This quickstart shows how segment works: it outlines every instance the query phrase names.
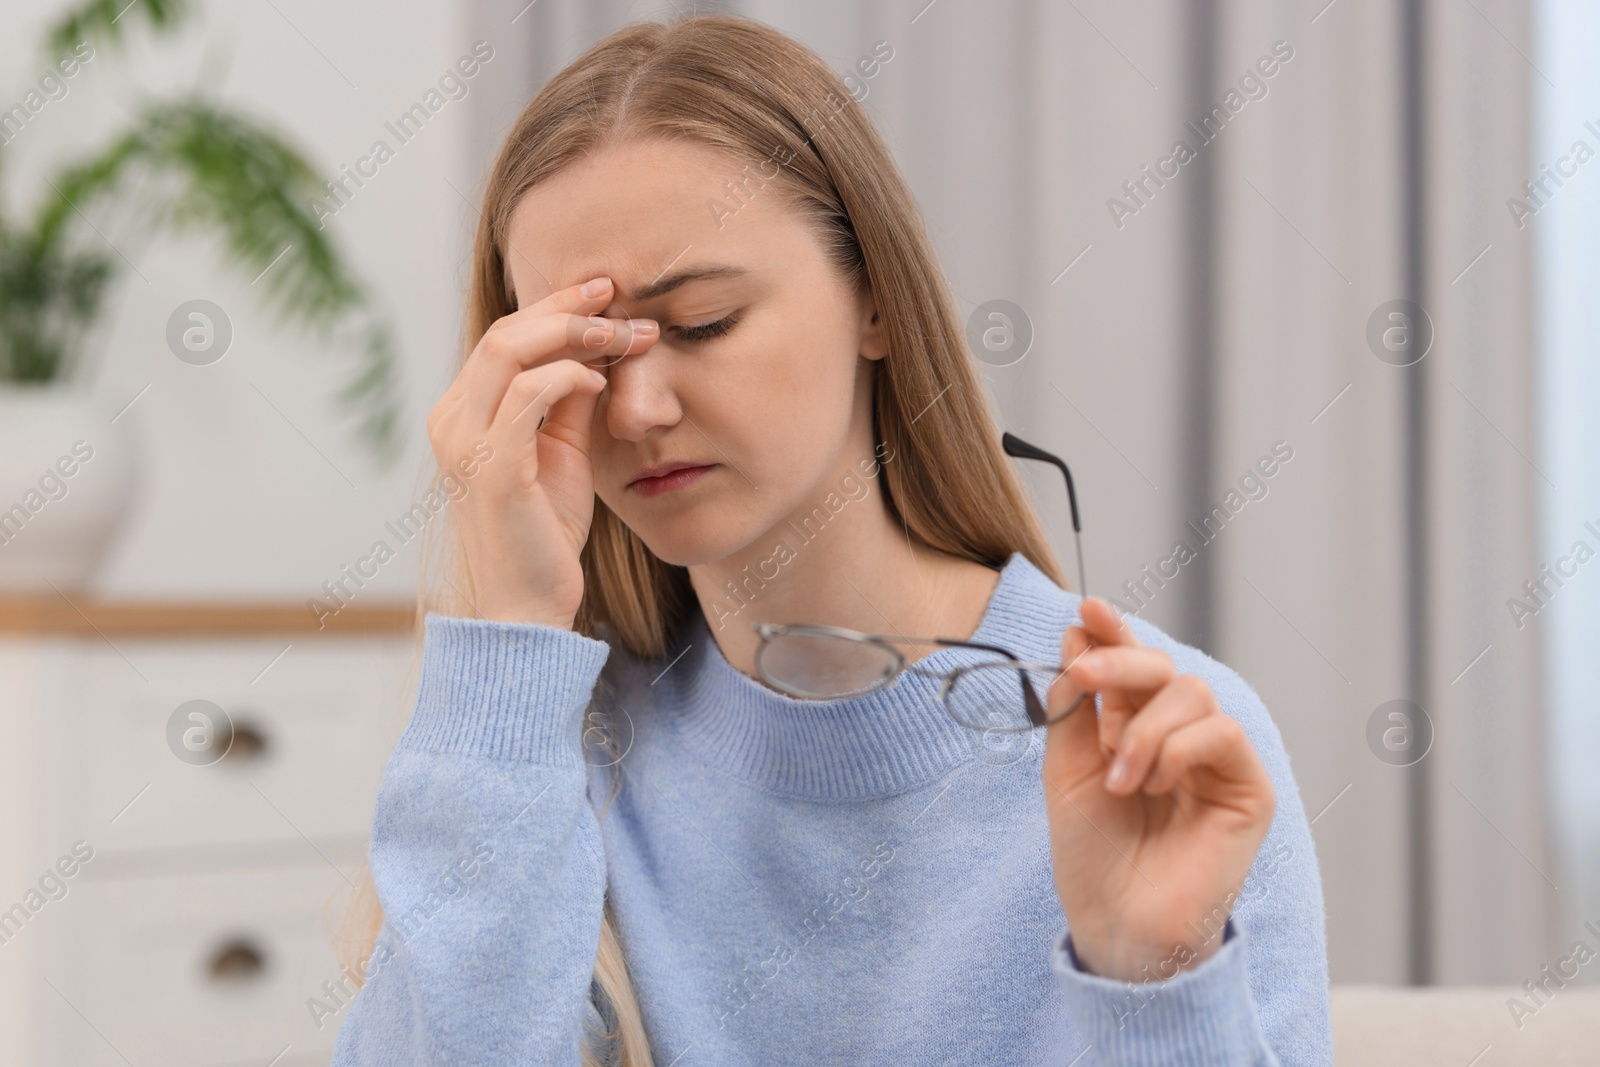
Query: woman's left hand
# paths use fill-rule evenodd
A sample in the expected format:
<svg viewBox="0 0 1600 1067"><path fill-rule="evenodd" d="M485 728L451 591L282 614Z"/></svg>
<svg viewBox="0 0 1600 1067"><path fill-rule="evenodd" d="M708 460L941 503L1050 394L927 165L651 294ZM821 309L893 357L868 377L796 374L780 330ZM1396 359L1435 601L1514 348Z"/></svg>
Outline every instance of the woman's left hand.
<svg viewBox="0 0 1600 1067"><path fill-rule="evenodd" d="M1103 599L1085 598L1080 607L1082 625L1069 626L1063 638L1061 663L1069 668L1051 687L1047 707L1055 715L1083 692L1091 693L1066 719L1048 726L1043 771L1056 886L1080 964L1091 973L1116 979L1166 978L1209 957L1221 947L1223 926L1270 823L1275 805L1271 780L1240 724L1222 711L1209 685L1197 675L1178 675L1168 654L1144 646ZM1095 717L1094 692L1100 695L1100 715Z"/></svg>

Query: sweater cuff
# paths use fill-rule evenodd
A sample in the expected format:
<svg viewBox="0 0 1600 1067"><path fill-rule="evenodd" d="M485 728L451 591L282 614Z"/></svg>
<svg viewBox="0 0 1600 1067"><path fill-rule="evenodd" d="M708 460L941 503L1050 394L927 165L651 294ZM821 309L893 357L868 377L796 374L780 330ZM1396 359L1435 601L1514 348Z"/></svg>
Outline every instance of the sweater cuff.
<svg viewBox="0 0 1600 1067"><path fill-rule="evenodd" d="M1094 1062L1135 1067L1166 1065L1252 1064L1258 1062L1262 1040L1249 984L1244 939L1229 918L1223 932L1223 943L1215 954L1199 964L1163 979L1153 968L1148 979L1130 983L1091 974L1080 968L1067 930L1058 937L1052 952L1051 969L1061 977L1070 1013L1084 1039L1095 1049ZM1177 966L1175 958L1165 969Z"/></svg>
<svg viewBox="0 0 1600 1067"><path fill-rule="evenodd" d="M425 635L416 706L397 747L545 764L581 760L581 724L600 672L610 651L608 644L572 631L539 624L460 618L429 612L424 619Z"/></svg>

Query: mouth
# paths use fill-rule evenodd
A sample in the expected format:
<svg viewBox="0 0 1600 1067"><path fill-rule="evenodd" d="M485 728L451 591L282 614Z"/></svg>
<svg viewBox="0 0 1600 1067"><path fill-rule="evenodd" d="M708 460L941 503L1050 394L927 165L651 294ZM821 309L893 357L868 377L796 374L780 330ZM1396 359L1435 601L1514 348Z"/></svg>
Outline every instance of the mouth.
<svg viewBox="0 0 1600 1067"><path fill-rule="evenodd" d="M714 468L717 464L697 464L680 462L663 464L644 470L626 485L647 498L688 486Z"/></svg>

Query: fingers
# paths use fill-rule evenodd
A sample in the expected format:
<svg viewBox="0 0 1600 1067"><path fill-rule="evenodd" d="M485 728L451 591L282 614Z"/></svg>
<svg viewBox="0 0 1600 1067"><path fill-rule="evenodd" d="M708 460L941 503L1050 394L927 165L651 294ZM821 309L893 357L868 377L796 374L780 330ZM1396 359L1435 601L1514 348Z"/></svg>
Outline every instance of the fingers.
<svg viewBox="0 0 1600 1067"><path fill-rule="evenodd" d="M523 371L514 376L486 434L491 445L509 455L536 458L537 450L533 445L542 426L549 433L571 436L569 442L585 452L592 405L605 385L605 375L574 360L564 359ZM567 397L585 397L589 404L573 419L544 426L552 408ZM537 477L537 468L531 465L521 468L526 477Z"/></svg>
<svg viewBox="0 0 1600 1067"><path fill-rule="evenodd" d="M1175 675L1175 669L1166 653L1152 649L1101 646L1090 650L1079 658L1072 671L1081 685L1100 693L1099 740L1108 752L1118 747L1127 724Z"/></svg>
<svg viewBox="0 0 1600 1067"><path fill-rule="evenodd" d="M613 365L625 356L641 354L659 337L659 324L653 319L613 318L600 315L591 315L584 318L581 323L574 322L570 324L572 330L582 330L577 336L582 341L583 361L598 368ZM579 347L570 344L568 349Z"/></svg>
<svg viewBox="0 0 1600 1067"><path fill-rule="evenodd" d="M1147 793L1162 794L1169 792L1187 776L1203 769L1225 783L1237 786L1239 795L1249 798L1249 808L1259 805L1264 797L1269 819L1275 800L1269 777L1241 725L1229 715L1219 713L1202 718L1175 731L1165 739L1153 772L1145 787Z"/></svg>
<svg viewBox="0 0 1600 1067"><path fill-rule="evenodd" d="M1141 647L1142 643L1122 619L1119 613L1106 601L1097 597L1085 597L1079 603L1079 616L1093 644L1116 644Z"/></svg>
<svg viewBox="0 0 1600 1067"><path fill-rule="evenodd" d="M593 296L584 295L582 286L571 286L495 321L480 339L440 406L454 410L455 416L479 433L494 417L512 377L526 369L559 358L576 358L602 367L624 356L643 353L659 336L659 325L652 319L613 319L600 314L612 301L612 285L607 277L593 280L602 283Z"/></svg>
<svg viewBox="0 0 1600 1067"><path fill-rule="evenodd" d="M497 321L495 326L510 330L521 330L526 323L553 320L564 323L564 342L573 353L590 352L592 356L583 361L598 364L614 362L623 356L642 353L659 335L659 325L654 319L607 317L603 313L613 300L614 286L609 277L601 276L554 293ZM592 295L585 293L586 287L592 289Z"/></svg>
<svg viewBox="0 0 1600 1067"><path fill-rule="evenodd" d="M1144 646L1110 605L1093 597L1080 601L1080 624L1067 627L1062 640L1063 673L1050 688L1049 706L1054 715L1084 691L1098 694L1099 716L1075 713L1050 726L1046 752L1046 778L1069 785L1097 779L1107 793L1118 796L1167 794L1186 780L1195 793L1256 819L1264 803L1269 819L1273 798L1270 778L1240 724L1222 710L1214 692L1200 675L1178 674L1168 653Z"/></svg>
<svg viewBox="0 0 1600 1067"><path fill-rule="evenodd" d="M1125 726L1154 695L1170 682L1176 673L1169 656L1161 650L1146 648L1110 605L1099 598L1084 598L1078 606L1082 625L1070 627L1063 639L1063 663L1077 689L1099 692L1098 742L1108 760L1119 746Z"/></svg>
<svg viewBox="0 0 1600 1067"><path fill-rule="evenodd" d="M1085 690L1078 685L1070 671L1063 671L1053 681L1047 693L1046 706L1052 721L1046 728L1045 771L1048 779L1069 788L1079 783L1100 777L1103 773L1104 761L1097 737L1099 726L1096 719L1096 707L1092 693L1070 714L1056 720ZM1090 646L1082 627L1069 626L1063 638L1061 664L1068 664Z"/></svg>
<svg viewBox="0 0 1600 1067"><path fill-rule="evenodd" d="M471 425L485 424L496 414L510 380L526 369L566 357L603 366L624 355L637 354L647 349L659 333L652 320L616 320L597 315L553 314L515 322L500 320L484 335L461 375L464 398L463 418Z"/></svg>
<svg viewBox="0 0 1600 1067"><path fill-rule="evenodd" d="M1125 795L1140 789L1163 752L1168 739L1188 725L1213 715L1222 715L1213 693L1204 680L1194 674L1175 677L1127 721L1114 745L1114 753L1106 778L1106 789L1113 794Z"/></svg>
<svg viewBox="0 0 1600 1067"><path fill-rule="evenodd" d="M1064 712L1082 695L1088 692L1068 670L1062 670L1053 679L1046 694L1046 714L1052 719ZM1070 664L1090 648L1082 628L1071 625L1064 634L1062 648L1062 661L1064 665ZM1074 732L1081 729L1093 737L1094 704L1086 701L1067 718L1074 723Z"/></svg>
<svg viewBox="0 0 1600 1067"><path fill-rule="evenodd" d="M1081 688L1097 690L1116 688L1143 694L1154 694L1175 677L1176 672L1169 655L1163 651L1142 647L1098 646L1090 648L1072 661L1068 670Z"/></svg>

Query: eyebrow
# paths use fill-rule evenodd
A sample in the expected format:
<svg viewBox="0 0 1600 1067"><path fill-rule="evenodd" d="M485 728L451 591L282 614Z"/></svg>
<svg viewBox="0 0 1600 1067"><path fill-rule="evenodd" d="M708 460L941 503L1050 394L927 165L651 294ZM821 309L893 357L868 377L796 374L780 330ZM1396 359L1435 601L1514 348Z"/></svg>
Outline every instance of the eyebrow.
<svg viewBox="0 0 1600 1067"><path fill-rule="evenodd" d="M666 294L690 282L746 276L751 272L745 268L722 264L703 264L661 276L629 293L627 299L644 302Z"/></svg>

